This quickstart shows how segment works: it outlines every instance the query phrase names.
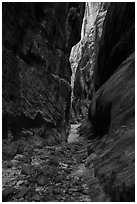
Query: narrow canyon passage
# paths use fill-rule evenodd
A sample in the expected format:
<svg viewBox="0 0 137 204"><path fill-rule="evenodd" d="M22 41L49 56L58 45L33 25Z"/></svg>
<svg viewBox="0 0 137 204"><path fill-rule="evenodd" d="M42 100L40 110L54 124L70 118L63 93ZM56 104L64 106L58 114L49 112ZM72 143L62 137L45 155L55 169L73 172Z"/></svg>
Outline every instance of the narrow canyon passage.
<svg viewBox="0 0 137 204"><path fill-rule="evenodd" d="M70 129L70 137L68 137L68 143L64 143L60 145L54 146L45 146L38 140L34 142L33 138L30 140L24 140L20 141L20 147L14 157L8 161L3 161L3 176L2 180L4 189L2 194L3 196L3 201L14 202L80 202L86 202L104 200L106 199L104 194L98 182L94 176L94 168L89 170L85 167L86 160L88 156L87 148L93 145L91 141L78 140L78 133L76 133L76 129L78 125L72 125L72 129ZM23 146L25 146L25 151L23 151ZM15 151L15 145L14 148Z"/></svg>
<svg viewBox="0 0 137 204"><path fill-rule="evenodd" d="M81 125L79 124L71 124L70 127L70 129L68 137L68 141L69 143L74 142L80 139L79 138L78 127Z"/></svg>
<svg viewBox="0 0 137 204"><path fill-rule="evenodd" d="M89 154L94 153L92 157L95 157L95 145L99 143L95 140L85 140L84 138L80 138L78 129L81 124L71 124L70 131L68 137L68 142L65 142L59 145L51 146L45 146L43 142L40 138L36 137L27 138L23 138L14 143L12 147L10 144L7 153L8 158L4 158L2 165L3 167L2 181L2 185L4 189L2 193L2 197L3 201L14 202L98 202L102 201L106 202L111 201L110 200L100 185L98 180L95 176L95 171L93 165L89 168L89 164L92 165L92 160L88 158ZM9 157L10 152L12 155ZM6 149L7 147L6 143L5 145ZM10 157L12 156L12 160Z"/></svg>
<svg viewBox="0 0 137 204"><path fill-rule="evenodd" d="M135 2L129 2L7 2L2 2L2 9L2 201L7 202L131 202L135 202Z"/></svg>

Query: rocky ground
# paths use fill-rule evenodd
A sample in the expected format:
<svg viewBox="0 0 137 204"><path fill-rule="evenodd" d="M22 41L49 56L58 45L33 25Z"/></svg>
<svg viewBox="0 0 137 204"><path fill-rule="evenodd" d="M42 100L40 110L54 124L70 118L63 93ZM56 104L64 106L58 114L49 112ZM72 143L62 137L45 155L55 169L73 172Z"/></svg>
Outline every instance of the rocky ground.
<svg viewBox="0 0 137 204"><path fill-rule="evenodd" d="M2 104L2 126L3 186L2 193L3 201L39 202L54 201L83 201L97 202L101 201L122 202L135 202L135 196L135 74L135 2L90 2L44 3L17 3L3 3L2 10L3 37L2 84L3 93ZM68 142L66 141L71 123L81 122L78 134L77 130L78 124L71 126Z"/></svg>
<svg viewBox="0 0 137 204"><path fill-rule="evenodd" d="M42 142L42 140L35 139L35 143L33 139L23 139L19 142L9 144L3 144L3 190L2 194L3 198L3 201L16 202L43 202L49 202L47 201L56 202L54 201L63 202L86 202L99 200L101 195L101 200L103 193L94 175L94 169L87 169L88 163L87 159L89 152L89 145L92 152L92 146L93 141L83 141L83 139L78 139L78 134L76 134L76 129L78 125L73 125L69 135L71 138L69 143L64 143L60 145L54 146L45 146Z"/></svg>

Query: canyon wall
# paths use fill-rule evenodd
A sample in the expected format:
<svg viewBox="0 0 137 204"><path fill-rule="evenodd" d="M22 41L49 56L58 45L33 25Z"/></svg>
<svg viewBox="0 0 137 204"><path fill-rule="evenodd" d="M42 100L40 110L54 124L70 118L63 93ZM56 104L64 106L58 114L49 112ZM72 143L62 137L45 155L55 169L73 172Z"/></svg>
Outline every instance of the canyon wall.
<svg viewBox="0 0 137 204"><path fill-rule="evenodd" d="M102 32L103 23L107 10L109 6L109 3L105 2L101 3L102 2L87 2L85 8L85 12L83 21L81 37L81 41L76 45L72 48L70 59L72 70L74 74L74 76L72 75L74 82L74 87L72 101L72 110L74 110L75 115L78 121L82 119L84 119L87 114L89 105L94 91L93 76L93 71L95 66L96 58L96 54L98 51L98 46L99 42Z"/></svg>
<svg viewBox="0 0 137 204"><path fill-rule="evenodd" d="M69 122L70 99L71 93L71 69L69 61L69 57L71 49L80 39L81 35L81 30L84 13L84 3L32 3L3 3L2 6L3 13L2 14L2 27L3 25L2 44L3 65L2 74L2 100L3 132L3 138L7 138L9 136L14 139L20 138L23 130L35 128L42 128L41 135L42 137L46 138L49 143L54 143L64 141L66 140L66 135L68 130Z"/></svg>
<svg viewBox="0 0 137 204"><path fill-rule="evenodd" d="M73 122L81 122L81 126L79 130L80 136L90 140L87 149L88 156L82 160L82 165L86 166L84 174L88 173L89 182L89 186L92 192L93 176L97 181L105 197L99 197L98 192L93 191L97 196L98 201L127 202L135 201L135 3L127 2L120 2L110 3L106 2L70 3L13 3L2 3L3 16L2 61L3 66L2 73L2 123L3 139L17 139L25 135L28 130L34 135L38 135L45 139L44 145L56 144L62 141L66 141L69 128L70 109L72 113L71 118ZM11 151L12 157L17 150L14 146L10 149L4 148L5 153ZM74 90L71 95L71 85Z"/></svg>
<svg viewBox="0 0 137 204"><path fill-rule="evenodd" d="M102 35L100 42L98 56L97 64L97 68L95 76L95 89L97 90L113 73L117 68L128 56L134 52L135 48L135 11L134 4L128 4L124 3L124 4L120 3L122 4L111 4L111 6L108 11L104 24L104 27Z"/></svg>
<svg viewBox="0 0 137 204"><path fill-rule="evenodd" d="M94 90L89 108L87 121L81 124L80 135L92 139L94 138L97 142L94 153L90 153L89 160L89 169L94 164L95 173L95 177L97 177L104 191L111 201L116 202L135 201L135 53L135 3L120 3L110 3L104 22L102 29L103 29L101 37L98 44L97 43L95 62L93 68L93 81L92 81Z"/></svg>

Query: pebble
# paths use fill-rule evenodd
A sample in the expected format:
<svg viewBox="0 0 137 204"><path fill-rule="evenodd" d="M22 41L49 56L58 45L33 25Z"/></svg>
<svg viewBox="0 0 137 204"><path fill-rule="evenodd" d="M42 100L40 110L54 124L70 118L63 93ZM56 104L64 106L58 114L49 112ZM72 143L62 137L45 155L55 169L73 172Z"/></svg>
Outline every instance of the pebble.
<svg viewBox="0 0 137 204"><path fill-rule="evenodd" d="M10 158L14 158L14 157L17 153L17 148L18 148L16 144L17 143L12 142L11 144L3 146L2 151L2 153L4 160L9 160Z"/></svg>
<svg viewBox="0 0 137 204"><path fill-rule="evenodd" d="M48 164L54 166L58 166L59 164L59 163L56 157L52 156L49 161Z"/></svg>
<svg viewBox="0 0 137 204"><path fill-rule="evenodd" d="M40 201L41 197L40 195L36 194L32 197L32 200L36 201Z"/></svg>
<svg viewBox="0 0 137 204"><path fill-rule="evenodd" d="M22 187L21 189L20 187L19 193L17 197L20 198L24 196L28 193L29 189L28 187Z"/></svg>
<svg viewBox="0 0 137 204"><path fill-rule="evenodd" d="M37 183L41 186L43 186L45 183L45 178L46 177L43 176L39 177Z"/></svg>
<svg viewBox="0 0 137 204"><path fill-rule="evenodd" d="M39 186L38 185L35 189L35 191L40 192L44 191L44 188Z"/></svg>
<svg viewBox="0 0 137 204"><path fill-rule="evenodd" d="M22 197L18 200L21 202L25 199Z"/></svg>
<svg viewBox="0 0 137 204"><path fill-rule="evenodd" d="M23 155L23 157L21 159L22 162L27 163L31 162L31 158L27 155Z"/></svg>
<svg viewBox="0 0 137 204"><path fill-rule="evenodd" d="M24 163L21 167L21 173L27 175L33 174L32 173L33 171L32 166L25 164Z"/></svg>
<svg viewBox="0 0 137 204"><path fill-rule="evenodd" d="M56 195L61 193L60 189L53 189L53 193L56 194Z"/></svg>
<svg viewBox="0 0 137 204"><path fill-rule="evenodd" d="M64 177L63 175L58 175L60 176L57 176L55 180L56 180L57 183L63 182L61 181L65 178Z"/></svg>
<svg viewBox="0 0 137 204"><path fill-rule="evenodd" d="M9 196L10 196L17 192L17 189L10 186L7 186L2 192L2 200L3 202L7 200Z"/></svg>
<svg viewBox="0 0 137 204"><path fill-rule="evenodd" d="M10 180L8 183L8 185L13 186L15 185L17 181L15 180L17 179L12 179L14 180Z"/></svg>
<svg viewBox="0 0 137 204"><path fill-rule="evenodd" d="M6 167L11 168L13 165L12 161L6 161L5 164Z"/></svg>
<svg viewBox="0 0 137 204"><path fill-rule="evenodd" d="M19 190L17 195L7 200L11 202L14 200L17 202L42 202L40 201L48 202L46 201L53 202L59 202L64 201L62 202L80 201L87 197L80 198L81 194L88 194L88 189L84 186L82 181L80 181L81 175L79 175L79 171L76 171L80 168L76 168L81 161L85 154L83 156L81 152L76 152L78 148L72 144L68 147L66 146L62 146L57 149L53 147L45 147L41 149L37 147L32 154L27 155L28 152L21 154L17 154L12 161L12 172L10 168L4 169L6 172L9 171L13 173L15 171L16 174L4 174L5 178L10 177L7 182L9 186L9 179L12 180L13 177L16 181L16 186ZM36 168L37 165L37 174L34 175ZM31 157L31 164L27 164L30 159ZM14 171L15 163L17 167ZM74 171L74 169L76 173L74 175L72 174ZM79 147L79 151L83 151ZM80 188L82 184L83 188ZM74 150L74 152L71 151ZM52 153L53 150L53 155Z"/></svg>
<svg viewBox="0 0 137 204"><path fill-rule="evenodd" d="M23 184L25 182L23 180L19 180L18 182L17 180L16 186L19 186Z"/></svg>

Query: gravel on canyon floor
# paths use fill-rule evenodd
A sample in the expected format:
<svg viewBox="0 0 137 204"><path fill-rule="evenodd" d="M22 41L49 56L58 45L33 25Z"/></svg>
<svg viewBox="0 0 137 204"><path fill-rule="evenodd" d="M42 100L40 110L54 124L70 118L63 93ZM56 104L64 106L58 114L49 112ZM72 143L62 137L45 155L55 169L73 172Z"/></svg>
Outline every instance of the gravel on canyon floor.
<svg viewBox="0 0 137 204"><path fill-rule="evenodd" d="M96 179L94 176L94 169L88 169L85 164L88 163L88 148L93 146L93 142L88 140L84 141L80 139L70 143L63 143L59 145L53 146L47 146L31 143L24 139L20 142L22 145L18 146L18 149L16 150L17 145L11 145L8 152L14 150L14 153L11 158L3 156L3 169L2 176L3 188L2 197L3 201L14 202L55 202L55 201L62 202L85 202L96 201L96 198L100 195L102 195L102 189L100 188ZM6 143L3 147L3 151L7 152L6 151ZM23 148L23 143L25 147ZM38 139L38 143L40 143Z"/></svg>

